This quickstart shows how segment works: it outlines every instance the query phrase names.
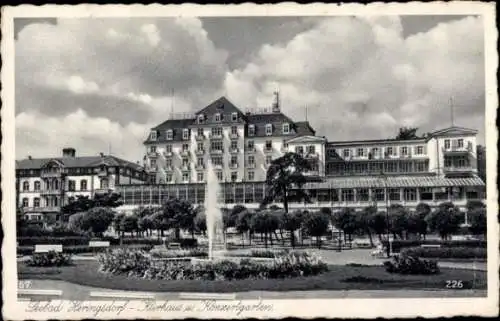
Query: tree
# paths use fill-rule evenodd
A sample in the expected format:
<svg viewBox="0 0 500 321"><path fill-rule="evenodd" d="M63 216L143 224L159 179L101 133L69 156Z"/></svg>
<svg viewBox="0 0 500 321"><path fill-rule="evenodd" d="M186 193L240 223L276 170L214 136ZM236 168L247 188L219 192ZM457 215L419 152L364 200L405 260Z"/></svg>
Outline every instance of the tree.
<svg viewBox="0 0 500 321"><path fill-rule="evenodd" d="M303 212L299 210L298 210L291 213L284 213L283 218L282 216L281 223L282 227L290 233L290 243L292 248L296 247L295 246L295 231L301 228L304 218Z"/></svg>
<svg viewBox="0 0 500 321"><path fill-rule="evenodd" d="M321 237L326 234L328 230L330 219L325 213L321 212L313 212L306 216L304 222L304 226L309 235L317 237L316 238L318 248L321 248Z"/></svg>
<svg viewBox="0 0 500 321"><path fill-rule="evenodd" d="M121 231L131 233L133 237L133 232L138 230L138 217L134 215L130 215L123 217L123 219L121 221L121 228L120 226Z"/></svg>
<svg viewBox="0 0 500 321"><path fill-rule="evenodd" d="M396 137L397 140L406 140L419 139L420 137L416 134L418 130L418 128L414 127L401 127L400 129L399 127L399 132Z"/></svg>
<svg viewBox="0 0 500 321"><path fill-rule="evenodd" d="M450 202L446 202L440 204L437 209L427 216L426 220L429 225L430 229L437 232L443 240L449 239L450 235L455 232L458 231L460 223L460 213L457 207L456 207Z"/></svg>
<svg viewBox="0 0 500 321"><path fill-rule="evenodd" d="M344 242L346 242L346 236L349 236L349 240L353 239L352 238L352 234L356 232L359 228L357 220L355 211L350 208L345 208L338 212L333 214L332 219L332 224L338 229L342 230L344 233Z"/></svg>
<svg viewBox="0 0 500 321"><path fill-rule="evenodd" d="M194 224L196 231L206 234L207 227L206 222L206 215L204 207L201 205L196 208L196 215L194 219Z"/></svg>
<svg viewBox="0 0 500 321"><path fill-rule="evenodd" d="M312 169L311 163L299 154L290 152L272 161L267 171L266 178L266 194L262 203L263 206L278 201L283 203L285 213L288 213L288 203L291 197L296 200L305 200L306 202L310 202L310 198L308 194L303 188L304 184L309 180L303 173Z"/></svg>
<svg viewBox="0 0 500 321"><path fill-rule="evenodd" d="M419 203L416 208L415 212L409 214L407 226L408 232L417 234L419 238L422 235L425 241L428 228L428 224L425 218L431 213L431 209L429 205L425 203Z"/></svg>
<svg viewBox="0 0 500 321"><path fill-rule="evenodd" d="M85 221L84 220L85 212L79 212L81 213L76 213L69 216L69 220L68 225L69 229L76 233L86 232L88 230L88 226L87 226Z"/></svg>
<svg viewBox="0 0 500 321"><path fill-rule="evenodd" d="M407 209L403 206L399 204L394 204L389 207L388 212L390 230L395 237L397 235L400 239L404 239L404 232L407 232L408 228L408 213Z"/></svg>
<svg viewBox="0 0 500 321"><path fill-rule="evenodd" d="M386 234L387 230L386 212L377 212L372 215L369 222L370 227L372 231L378 235L379 241L382 241L382 235Z"/></svg>
<svg viewBox="0 0 500 321"><path fill-rule="evenodd" d="M275 231L279 226L279 222L276 218L276 216L272 215L269 210L263 210L265 211L260 211L251 217L250 225L251 223L251 229L256 232L264 235L265 248L267 247L268 235ZM270 240L272 246L272 235Z"/></svg>
<svg viewBox="0 0 500 321"><path fill-rule="evenodd" d="M477 207L479 208L475 208L468 212L469 228L470 233L474 235L481 235L486 236L487 228L486 209L484 206L483 208Z"/></svg>
<svg viewBox="0 0 500 321"><path fill-rule="evenodd" d="M372 247L374 246L374 244L372 236L372 226L371 222L372 218L376 213L378 209L374 206L369 206L360 211L356 212L356 217L357 225L360 231L361 231L366 235L368 235L369 240Z"/></svg>
<svg viewBox="0 0 500 321"><path fill-rule="evenodd" d="M145 231L147 236L148 235L151 236L151 231L154 227L154 223L152 217L152 215L147 215L149 216L139 217L137 222L138 226L138 230L142 232L143 231Z"/></svg>
<svg viewBox="0 0 500 321"><path fill-rule="evenodd" d="M175 229L175 238L180 240L180 230L185 229L191 231L193 235L195 227L194 224L194 219L197 213L191 203L186 201L175 198L169 198L162 204L160 214L161 212L161 219L162 227L173 228Z"/></svg>
<svg viewBox="0 0 500 321"><path fill-rule="evenodd" d="M236 228L238 232L242 234L242 240L244 240L244 234L248 232L249 234L249 242L251 246L251 238L252 240L251 233L251 223L254 212L249 210L244 210L246 211L239 212L238 216L236 220L235 228Z"/></svg>
<svg viewBox="0 0 500 321"><path fill-rule="evenodd" d="M112 224L114 229L116 233L120 235L120 232L122 237L123 235L123 231L121 228L121 223L124 217L125 217L125 213L118 213L113 219Z"/></svg>
<svg viewBox="0 0 500 321"><path fill-rule="evenodd" d="M104 207L95 207L86 212L83 217L83 221L84 221L83 225L88 228L88 231L97 236L102 236L103 232L105 232L113 221L115 216L115 212L111 209Z"/></svg>

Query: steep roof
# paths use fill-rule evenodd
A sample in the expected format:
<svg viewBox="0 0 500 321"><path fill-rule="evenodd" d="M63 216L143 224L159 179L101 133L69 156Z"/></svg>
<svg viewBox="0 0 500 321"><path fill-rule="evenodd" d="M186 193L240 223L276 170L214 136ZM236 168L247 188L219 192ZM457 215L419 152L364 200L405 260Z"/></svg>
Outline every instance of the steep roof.
<svg viewBox="0 0 500 321"><path fill-rule="evenodd" d="M28 159L16 160L16 169L39 169L51 161L56 161L61 163L65 168L88 167L96 167L100 165L105 164L109 166L122 166L129 167L136 170L141 170L144 168L137 164L117 157L112 155L105 155L103 156L93 156L71 157L36 158Z"/></svg>
<svg viewBox="0 0 500 321"><path fill-rule="evenodd" d="M437 136L458 135L473 135L477 134L478 130L462 127L456 126L453 126L439 130L433 131L435 132L430 133L431 136Z"/></svg>

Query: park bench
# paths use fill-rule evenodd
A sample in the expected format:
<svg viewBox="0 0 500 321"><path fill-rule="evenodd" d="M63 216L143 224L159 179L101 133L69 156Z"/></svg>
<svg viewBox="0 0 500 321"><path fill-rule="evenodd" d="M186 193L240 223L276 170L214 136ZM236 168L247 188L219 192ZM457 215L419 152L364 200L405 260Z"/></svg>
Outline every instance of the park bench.
<svg viewBox="0 0 500 321"><path fill-rule="evenodd" d="M39 244L35 245L34 253L47 253L51 251L58 252L62 252L63 250L63 245L61 244Z"/></svg>
<svg viewBox="0 0 500 321"><path fill-rule="evenodd" d="M422 244L421 247L424 248L439 248L442 246L438 244Z"/></svg>
<svg viewBox="0 0 500 321"><path fill-rule="evenodd" d="M180 243L169 243L167 247L170 249L181 249L181 247Z"/></svg>

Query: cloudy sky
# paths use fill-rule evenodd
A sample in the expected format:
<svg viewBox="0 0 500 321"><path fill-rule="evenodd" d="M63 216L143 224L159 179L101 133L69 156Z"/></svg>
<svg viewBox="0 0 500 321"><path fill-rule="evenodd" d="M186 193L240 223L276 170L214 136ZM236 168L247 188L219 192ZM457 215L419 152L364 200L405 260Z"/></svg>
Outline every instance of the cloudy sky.
<svg viewBox="0 0 500 321"><path fill-rule="evenodd" d="M479 129L479 143L484 143L484 115L485 109L483 20L477 17L455 16L393 16L379 17L199 18L67 19L15 19L16 37L16 158L52 156L59 155L62 147L75 146L78 155L93 155L111 150L113 154L135 161L141 159L144 151L142 143L150 128L167 119L173 102L175 112L187 112L200 109L223 94L242 109L271 106L273 91L279 88L282 98L282 111L294 119L303 120L308 105L308 119L319 135L325 135L331 140L366 139L393 137L400 126L417 126L424 132L440 129L450 125L450 96L453 102L456 125Z"/></svg>

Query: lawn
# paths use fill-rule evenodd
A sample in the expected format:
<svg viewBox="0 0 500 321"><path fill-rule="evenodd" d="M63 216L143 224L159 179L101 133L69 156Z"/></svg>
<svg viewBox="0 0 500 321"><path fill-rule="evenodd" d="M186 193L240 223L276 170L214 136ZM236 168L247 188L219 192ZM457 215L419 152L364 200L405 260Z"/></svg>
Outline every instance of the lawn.
<svg viewBox="0 0 500 321"><path fill-rule="evenodd" d="M316 276L285 279L216 281L182 280L175 281L151 280L128 278L121 275L108 275L98 272L98 263L94 261L77 261L73 266L44 268L38 267L28 267L22 263L18 263L18 271L19 279L48 279L65 281L81 285L118 290L165 292L220 292L271 291L329 290L347 290L351 289L362 290L403 289L446 289L447 281L460 280L464 285L462 289L486 289L487 272L456 269L449 269L441 268L441 274L428 276L390 274L381 266L366 266L330 265L328 272Z"/></svg>

